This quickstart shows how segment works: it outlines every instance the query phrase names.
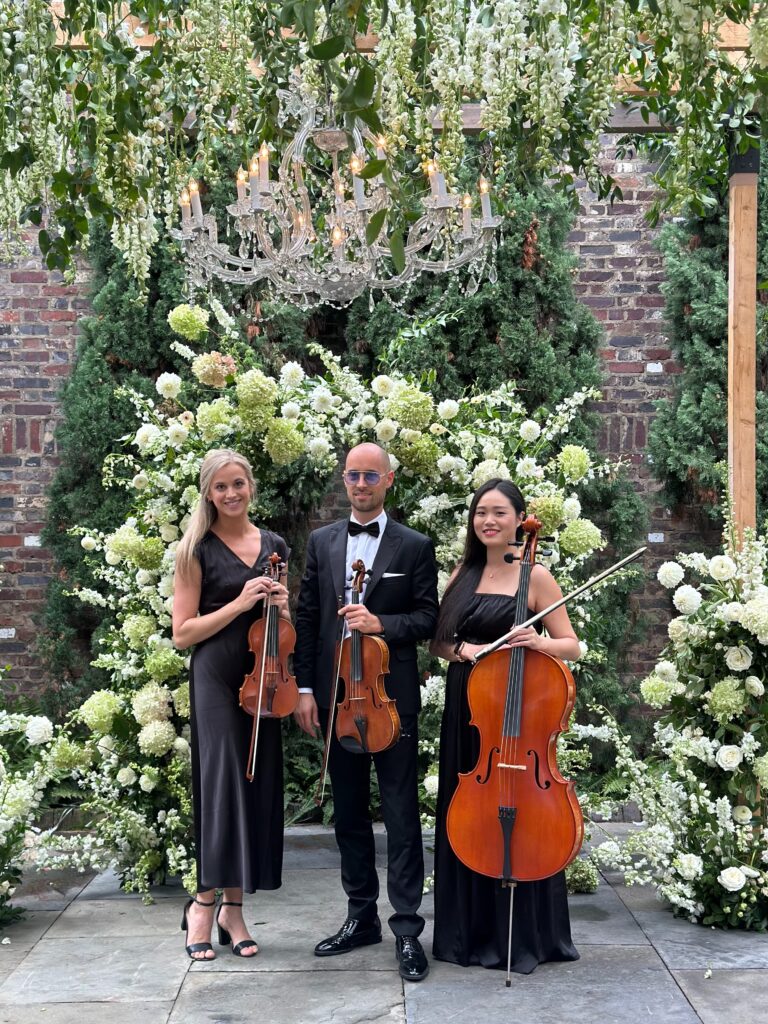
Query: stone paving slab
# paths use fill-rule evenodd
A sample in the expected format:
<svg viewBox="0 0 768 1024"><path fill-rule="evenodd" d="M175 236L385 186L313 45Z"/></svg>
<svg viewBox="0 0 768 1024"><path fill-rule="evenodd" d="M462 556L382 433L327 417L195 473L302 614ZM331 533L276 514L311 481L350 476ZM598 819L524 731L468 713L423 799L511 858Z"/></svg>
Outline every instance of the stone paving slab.
<svg viewBox="0 0 768 1024"><path fill-rule="evenodd" d="M673 977L693 1006L704 1024L764 1024L768 1017L768 970L714 970L708 979L701 970L691 971L673 971Z"/></svg>
<svg viewBox="0 0 768 1024"><path fill-rule="evenodd" d="M265 1024L363 1024L405 1024L402 984L398 974L384 974L360 969L352 983L348 976L332 972L310 975L274 973L253 978L191 973L171 1014L168 1024L244 1024L257 1020Z"/></svg>
<svg viewBox="0 0 768 1024"><path fill-rule="evenodd" d="M190 962L184 957L180 935L158 939L147 936L139 938L106 939L101 943L94 942L93 938L42 939L0 987L0 1005L12 1004L132 1001L166 1001L175 999Z"/></svg>
<svg viewBox="0 0 768 1024"><path fill-rule="evenodd" d="M635 946L648 944L649 940L614 890L603 882L595 894L579 894L569 897L569 909L573 942L578 949L582 944L597 945L628 945Z"/></svg>
<svg viewBox="0 0 768 1024"><path fill-rule="evenodd" d="M177 902L166 899L149 906L144 905L140 900L126 901L77 900L65 911L59 915L46 934L45 939L91 938L97 940L105 939L105 945L112 944L109 940L147 935L168 937L175 930L179 930L179 940L184 940L180 930L180 924L183 902L180 896Z"/></svg>
<svg viewBox="0 0 768 1024"><path fill-rule="evenodd" d="M173 1005L171 1001L159 1002L106 1003L102 1002L52 1003L37 1003L20 1006L0 1006L0 1024L91 1024L104 1024L106 1019L111 1024L166 1024ZM242 1023L246 1024L246 1019L242 1017Z"/></svg>
<svg viewBox="0 0 768 1024"><path fill-rule="evenodd" d="M664 903L657 899L652 889L636 886L617 886L616 892L671 970L728 968L743 969L768 969L768 937L748 932L704 927L673 916Z"/></svg>
<svg viewBox="0 0 768 1024"><path fill-rule="evenodd" d="M64 910L79 894L94 876L94 872L80 873L69 871L50 871L42 872L33 870L25 873L22 885L18 887L13 899L13 905L30 910Z"/></svg>
<svg viewBox="0 0 768 1024"><path fill-rule="evenodd" d="M29 952L34 946L48 931L58 918L62 912L58 911L40 910L36 911L28 911L20 920L15 922L4 931L4 936L11 941L5 945L0 944L0 970L2 966L4 957L13 952Z"/></svg>
<svg viewBox="0 0 768 1024"><path fill-rule="evenodd" d="M578 962L541 965L529 976L513 975L511 989L505 987L505 972L433 963L429 978L424 983L404 987L408 1024L466 1024L470 1021L485 1024L566 1024L571 1021L586 1024L638 1024L645 1021L667 1024L700 1024L699 1019L653 949L647 946L631 947L582 946Z"/></svg>
<svg viewBox="0 0 768 1024"><path fill-rule="evenodd" d="M121 889L118 875L113 870L109 869L94 877L78 895L78 901L85 900L127 900L140 901L141 897L135 893L127 892ZM169 884L161 886L153 886L150 891L153 900L172 899L180 899L184 894L184 890L179 879L172 879Z"/></svg>

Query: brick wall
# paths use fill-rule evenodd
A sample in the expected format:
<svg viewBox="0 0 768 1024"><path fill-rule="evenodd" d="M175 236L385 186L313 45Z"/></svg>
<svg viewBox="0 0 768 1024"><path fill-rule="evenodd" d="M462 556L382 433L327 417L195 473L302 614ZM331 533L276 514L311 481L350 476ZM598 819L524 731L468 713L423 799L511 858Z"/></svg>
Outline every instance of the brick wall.
<svg viewBox="0 0 768 1024"><path fill-rule="evenodd" d="M650 516L644 567L651 577L641 593L633 597L633 609L646 625L646 639L628 651L627 668L632 674L648 674L666 637L665 627L670 611L669 593L653 579L658 566L681 550L716 546L720 538L710 519L690 508L667 508L653 475L645 445L657 401L669 395L680 367L675 363L664 332L662 283L664 278L661 255L656 246L659 228L649 228L644 216L655 196L648 179L653 167L640 159L617 161L608 145L604 165L615 177L623 193L622 201L609 206L583 189L580 213L570 240L579 257L579 270L575 282L576 294L602 324L605 334L601 356L605 372L604 396L597 406L603 417L599 448L606 454L624 459L635 488L649 499Z"/></svg>
<svg viewBox="0 0 768 1024"><path fill-rule="evenodd" d="M0 663L11 663L10 681L33 691L43 679L30 645L51 564L38 540L44 517L45 490L57 466L53 432L58 412L56 392L72 361L79 318L88 310L85 279L70 287L42 268L34 256L13 266L0 265L0 482L0 558L5 564L0 601ZM660 490L650 474L645 447L655 401L668 395L677 369L663 333L662 265L654 243L659 231L649 228L643 218L653 198L648 166L639 160L618 162L607 147L605 164L618 180L625 197L611 209L582 190L583 204L570 240L580 259L575 284L578 298L591 308L606 330L602 355L606 372L605 393L599 408L604 418L600 447L608 454L624 456L636 489L652 498L646 569L650 572L681 549L702 546L702 530L710 547L718 541L709 523L683 510L670 510L653 497ZM652 580L632 602L649 626L646 639L628 652L628 670L645 675L664 640L663 625L669 615L669 596ZM335 517L338 493L319 514L318 523Z"/></svg>
<svg viewBox="0 0 768 1024"><path fill-rule="evenodd" d="M43 270L38 252L33 248L29 256L11 264L0 264L0 562L4 566L0 580L0 664L11 665L4 682L5 690L32 689L42 677L34 656L35 617L43 603L46 585L52 570L49 553L41 547L40 537L45 517L45 493L57 465L54 431L59 414L58 393L71 365L75 349L78 319L89 309L84 280L67 286L60 275Z"/></svg>

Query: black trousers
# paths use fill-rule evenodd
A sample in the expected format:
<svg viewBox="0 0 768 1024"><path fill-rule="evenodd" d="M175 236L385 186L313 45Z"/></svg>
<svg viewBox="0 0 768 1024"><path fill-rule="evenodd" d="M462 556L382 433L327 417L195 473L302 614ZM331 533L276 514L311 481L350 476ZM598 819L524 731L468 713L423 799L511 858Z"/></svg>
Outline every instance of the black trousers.
<svg viewBox="0 0 768 1024"><path fill-rule="evenodd" d="M417 757L418 749L418 715L401 715L401 734L398 744L386 751L374 755L350 753L339 744L334 731L329 758L329 771L334 801L335 833L341 856L341 881L348 898L348 917L372 923L377 915L379 881L375 863L375 846L370 809L371 763L376 769L387 836L387 895L395 912L389 919L390 928L396 936L418 936L424 928L424 919L417 913L421 903L424 878L424 861L418 799ZM329 709L318 708L324 736L327 731Z"/></svg>

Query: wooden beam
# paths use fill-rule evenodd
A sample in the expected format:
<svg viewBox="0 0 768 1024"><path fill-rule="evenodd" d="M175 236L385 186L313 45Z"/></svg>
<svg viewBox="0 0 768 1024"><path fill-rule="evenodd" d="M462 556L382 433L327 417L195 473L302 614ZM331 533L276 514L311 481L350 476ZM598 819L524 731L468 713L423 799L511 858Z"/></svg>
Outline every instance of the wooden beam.
<svg viewBox="0 0 768 1024"><path fill-rule="evenodd" d="M744 528L756 528L756 296L757 274L757 225L759 150L732 159L729 189L729 280L728 345L728 475L733 504L734 520L739 540L743 537Z"/></svg>

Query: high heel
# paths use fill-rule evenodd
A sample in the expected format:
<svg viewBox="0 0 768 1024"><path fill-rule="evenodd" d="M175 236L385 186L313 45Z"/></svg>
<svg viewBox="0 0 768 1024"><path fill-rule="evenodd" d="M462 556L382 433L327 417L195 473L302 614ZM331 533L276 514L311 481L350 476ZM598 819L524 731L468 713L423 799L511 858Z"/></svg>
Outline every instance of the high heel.
<svg viewBox="0 0 768 1024"><path fill-rule="evenodd" d="M199 943L186 944L185 949L189 958L195 961L205 962L213 959L216 957L196 956L192 954L213 951L213 947L210 942L197 942ZM199 900L195 897L190 897L189 901L185 904L182 915L181 924L181 929L188 934L188 911L191 907L193 903L203 906L210 907L215 905L215 899L210 902L206 902Z"/></svg>
<svg viewBox="0 0 768 1024"><path fill-rule="evenodd" d="M225 906L231 906L242 907L242 902L226 901L222 900L217 911L216 917L216 921L218 933L218 941L221 946L229 945L231 941L231 934L220 924L219 919L221 908ZM232 951L233 955L242 957L244 949L254 948L256 952L251 956L255 956L259 951L258 943L254 940L249 938L245 939L233 946Z"/></svg>

